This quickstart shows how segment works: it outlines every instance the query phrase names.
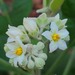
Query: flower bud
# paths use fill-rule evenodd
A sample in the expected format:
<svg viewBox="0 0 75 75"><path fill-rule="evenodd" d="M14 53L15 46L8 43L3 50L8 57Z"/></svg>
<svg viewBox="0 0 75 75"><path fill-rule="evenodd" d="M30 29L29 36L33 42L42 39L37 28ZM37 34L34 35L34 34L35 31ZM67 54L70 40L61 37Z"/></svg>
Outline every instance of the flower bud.
<svg viewBox="0 0 75 75"><path fill-rule="evenodd" d="M35 65L38 69L42 69L45 64L45 61L41 58L36 58L35 56Z"/></svg>
<svg viewBox="0 0 75 75"><path fill-rule="evenodd" d="M39 57L45 60L46 62L47 58L47 55L45 53L41 53L40 55L39 53Z"/></svg>
<svg viewBox="0 0 75 75"><path fill-rule="evenodd" d="M49 23L49 21L47 15L44 13L40 15L36 20L36 22L40 29L41 28L45 28L45 25L46 27Z"/></svg>
<svg viewBox="0 0 75 75"><path fill-rule="evenodd" d="M38 42L37 45L37 50L41 50L45 47L44 43L40 42Z"/></svg>
<svg viewBox="0 0 75 75"><path fill-rule="evenodd" d="M38 27L37 26L35 21L29 18L24 18L23 21L23 25L24 25L26 30L28 31L29 35L35 38L38 37L39 31Z"/></svg>
<svg viewBox="0 0 75 75"><path fill-rule="evenodd" d="M34 67L34 62L30 59L29 58L28 64L29 65L27 65L29 69L33 69Z"/></svg>

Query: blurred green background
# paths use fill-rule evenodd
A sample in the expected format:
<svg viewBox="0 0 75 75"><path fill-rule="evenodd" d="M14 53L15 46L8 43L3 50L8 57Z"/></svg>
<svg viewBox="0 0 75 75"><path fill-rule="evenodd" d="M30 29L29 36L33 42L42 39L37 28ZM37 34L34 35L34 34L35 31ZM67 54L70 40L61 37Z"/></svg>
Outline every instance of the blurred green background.
<svg viewBox="0 0 75 75"><path fill-rule="evenodd" d="M4 45L6 42L8 36L4 33L6 32L8 28L8 24L11 25L15 26L22 25L23 21L23 18L26 17L30 16L31 17L37 16L40 15L36 13L36 10L40 8L42 8L42 0L0 0L0 58L1 58L7 61L8 61L8 60L5 55L4 48L3 50ZM74 41L75 37L75 0L65 0L59 12L61 16L61 19L66 18L68 18L67 26L68 26L67 30L68 29L70 33L70 39L71 39L69 43L72 43ZM65 71L66 66L68 63L70 59L72 51L70 48L64 55L62 58L62 59L57 66L53 71L53 75L63 75L64 69ZM48 53L48 61L47 59L46 64L43 70L42 71L42 75L44 75L47 71L55 62L58 57L63 53L62 51L58 50L58 51L51 54ZM9 64L4 62L5 61L1 62L1 59L0 61L0 75L13 75L13 74L13 70L15 72L16 71L18 72L18 70L15 70L12 68L11 68ZM70 66L69 74L67 75L75 75L75 60L74 58L71 64L71 68ZM1 63L5 63L7 65L5 66ZM17 73L14 74L15 75L17 75ZM75 56L74 57L75 59Z"/></svg>

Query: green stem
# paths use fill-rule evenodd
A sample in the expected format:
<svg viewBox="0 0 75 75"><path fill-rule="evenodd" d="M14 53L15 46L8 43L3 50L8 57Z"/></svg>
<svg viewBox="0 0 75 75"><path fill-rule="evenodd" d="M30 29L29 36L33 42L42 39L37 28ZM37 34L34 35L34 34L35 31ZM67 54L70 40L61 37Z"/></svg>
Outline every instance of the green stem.
<svg viewBox="0 0 75 75"><path fill-rule="evenodd" d="M31 75L41 75L41 70L37 69L31 71Z"/></svg>
<svg viewBox="0 0 75 75"><path fill-rule="evenodd" d="M64 51L61 55L60 53L60 56L58 58L50 68L46 73L45 75L49 75L53 73L59 64L62 60L62 59L66 53L69 48L72 47L74 45L75 41L75 39L70 45L68 49Z"/></svg>
<svg viewBox="0 0 75 75"><path fill-rule="evenodd" d="M43 0L43 7L46 7L47 1L48 0Z"/></svg>
<svg viewBox="0 0 75 75"><path fill-rule="evenodd" d="M41 75L41 70L38 70L37 68L36 73L35 75Z"/></svg>
<svg viewBox="0 0 75 75"><path fill-rule="evenodd" d="M69 71L73 61L75 54L75 50L73 50L69 60L67 65L64 71L63 75L68 75Z"/></svg>

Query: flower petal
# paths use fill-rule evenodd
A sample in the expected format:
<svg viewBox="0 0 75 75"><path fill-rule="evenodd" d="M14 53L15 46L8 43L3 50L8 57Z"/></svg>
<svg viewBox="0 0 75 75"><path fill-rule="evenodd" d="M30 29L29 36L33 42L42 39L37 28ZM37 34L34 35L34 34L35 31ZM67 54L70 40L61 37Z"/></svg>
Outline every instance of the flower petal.
<svg viewBox="0 0 75 75"><path fill-rule="evenodd" d="M58 33L60 36L60 38L64 38L68 36L69 34L69 32L65 29L63 29L58 32Z"/></svg>
<svg viewBox="0 0 75 75"><path fill-rule="evenodd" d="M24 54L26 51L26 47L22 42L18 36L16 38L16 42L22 47Z"/></svg>
<svg viewBox="0 0 75 75"><path fill-rule="evenodd" d="M50 31L46 31L41 34L49 40L51 40L51 32Z"/></svg>
<svg viewBox="0 0 75 75"><path fill-rule="evenodd" d="M24 59L24 54L20 55L22 56L17 57L18 61L18 62L21 66Z"/></svg>
<svg viewBox="0 0 75 75"><path fill-rule="evenodd" d="M13 42L14 43L7 43L6 46L7 46L9 50L13 51L20 46L17 45L19 44L17 44Z"/></svg>
<svg viewBox="0 0 75 75"><path fill-rule="evenodd" d="M17 67L18 67L17 62L18 64L18 59L16 58L14 58L14 66Z"/></svg>
<svg viewBox="0 0 75 75"><path fill-rule="evenodd" d="M59 40L58 44L59 48L59 49L63 50L67 49L67 46L65 41L63 40Z"/></svg>
<svg viewBox="0 0 75 75"><path fill-rule="evenodd" d="M55 17L56 20L59 20L60 18L59 14L58 13Z"/></svg>
<svg viewBox="0 0 75 75"><path fill-rule="evenodd" d="M50 26L52 32L57 32L58 31L58 27L55 22L52 22Z"/></svg>
<svg viewBox="0 0 75 75"><path fill-rule="evenodd" d="M7 57L10 58L15 58L16 56L14 53L14 51L8 51L6 54Z"/></svg>
<svg viewBox="0 0 75 75"><path fill-rule="evenodd" d="M51 42L49 45L50 53L51 53L57 49L58 48L58 44L56 42L52 41Z"/></svg>
<svg viewBox="0 0 75 75"><path fill-rule="evenodd" d="M7 42L12 42L16 40L14 38L10 38L10 36L7 40Z"/></svg>
<svg viewBox="0 0 75 75"><path fill-rule="evenodd" d="M63 25L65 25L68 19L63 19L62 21Z"/></svg>
<svg viewBox="0 0 75 75"><path fill-rule="evenodd" d="M9 28L7 32L6 33L8 36L13 37L17 36L21 36L22 34L21 30L16 27L12 26L9 26ZM14 33L15 33L15 34L14 35Z"/></svg>

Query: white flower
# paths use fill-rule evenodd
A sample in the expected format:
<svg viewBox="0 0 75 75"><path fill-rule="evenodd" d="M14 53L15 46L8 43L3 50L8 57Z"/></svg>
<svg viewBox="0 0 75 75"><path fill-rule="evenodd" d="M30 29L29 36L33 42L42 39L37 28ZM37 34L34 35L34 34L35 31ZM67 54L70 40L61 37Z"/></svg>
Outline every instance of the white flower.
<svg viewBox="0 0 75 75"><path fill-rule="evenodd" d="M51 41L51 43L49 45L50 52L52 52L56 50L58 48L62 50L63 50L67 49L67 47L66 43L64 39L65 38L69 35L69 32L65 29L58 30L58 28L55 22L52 22L50 26L51 30L50 31L46 31L42 33L43 36L47 38L47 39Z"/></svg>
<svg viewBox="0 0 75 75"><path fill-rule="evenodd" d="M15 41L15 37L17 36L20 37L20 38L22 41L28 43L26 42L30 42L30 40L23 26L19 25L21 26L16 27L12 26L9 26L9 28L7 32L6 33L9 37L7 41L7 42L11 42Z"/></svg>
<svg viewBox="0 0 75 75"><path fill-rule="evenodd" d="M22 63L24 59L24 55L26 51L26 46L22 44L21 40L19 38L15 38L18 40L16 42L8 43L5 44L5 48L3 49L9 49L4 51L6 51L6 56L11 59L13 60L11 61L9 62L14 65L16 67L18 67L18 65L22 65Z"/></svg>
<svg viewBox="0 0 75 75"><path fill-rule="evenodd" d="M35 38L37 38L39 33L39 28L38 28L36 23L35 20L34 20L30 18L24 18L23 20L23 24L26 30L28 31L29 35Z"/></svg>
<svg viewBox="0 0 75 75"><path fill-rule="evenodd" d="M60 15L58 14L54 17L50 18L51 22L55 22L57 25L59 29L66 28L68 26L65 26L65 25L67 21L67 19L63 19L63 20L60 19Z"/></svg>
<svg viewBox="0 0 75 75"><path fill-rule="evenodd" d="M44 53L43 52L44 44L42 42L38 42L37 45L27 44L26 52L24 61L23 62L23 66L28 68L29 69L35 69L33 68L42 69L44 67L45 63L45 62L47 59L47 55ZM40 45L41 45L41 46L40 47ZM42 48L42 46L43 46L43 47ZM39 47L41 48L38 48Z"/></svg>

